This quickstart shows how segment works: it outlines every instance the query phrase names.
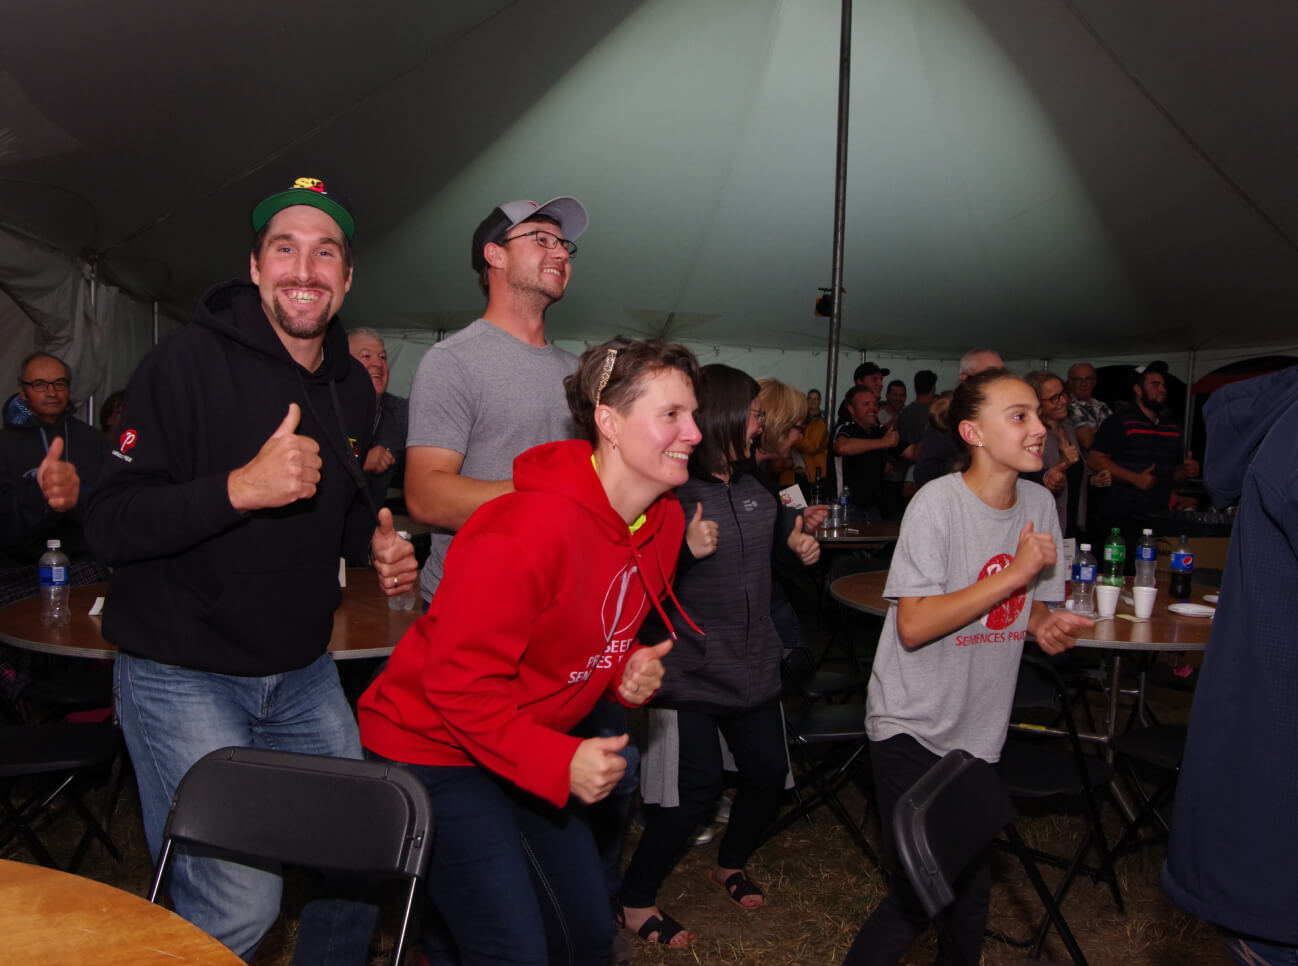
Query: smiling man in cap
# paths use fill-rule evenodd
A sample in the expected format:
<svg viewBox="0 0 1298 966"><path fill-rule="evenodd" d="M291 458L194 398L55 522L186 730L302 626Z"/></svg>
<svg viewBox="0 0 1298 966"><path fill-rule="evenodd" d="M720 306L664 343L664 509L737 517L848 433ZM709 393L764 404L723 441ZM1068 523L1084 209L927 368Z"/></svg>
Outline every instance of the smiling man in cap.
<svg viewBox="0 0 1298 966"><path fill-rule="evenodd" d="M191 765L210 751L228 746L250 746L354 758L362 757L356 723L327 649L341 595L337 576L339 555L361 565L372 558L385 594L411 588L418 572L410 544L396 535L387 509L376 518L356 456L369 448L375 394L364 368L351 357L338 312L352 283L352 217L346 200L322 180L305 177L261 200L252 213L251 282L235 280L216 285L201 298L193 322L160 344L141 362L130 383L120 426L125 428L90 500L86 527L92 546L113 571L103 622L103 635L120 649L115 668L117 711L136 771L147 841L155 858L175 787ZM233 862L182 853L168 881L175 910L248 959L279 912L281 880L275 873ZM374 918L372 908L331 901L308 904L302 913L295 963L364 962Z"/></svg>
<svg viewBox="0 0 1298 966"><path fill-rule="evenodd" d="M471 243L471 265L488 300L483 316L430 348L421 360L411 387L405 495L408 510L414 519L434 525L430 555L420 579L423 598L430 601L440 581L444 556L454 534L480 505L511 490L513 459L532 446L573 436L562 380L577 367L576 357L546 342L545 313L567 291L577 240L589 224L586 210L576 198L558 197L539 205L530 201L510 201L497 206L477 227Z"/></svg>

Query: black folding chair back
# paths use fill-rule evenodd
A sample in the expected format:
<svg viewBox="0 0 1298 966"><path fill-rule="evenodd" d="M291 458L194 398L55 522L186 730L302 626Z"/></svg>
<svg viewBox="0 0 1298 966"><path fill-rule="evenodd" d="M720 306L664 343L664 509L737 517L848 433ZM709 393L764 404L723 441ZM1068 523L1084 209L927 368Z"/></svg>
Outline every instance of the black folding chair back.
<svg viewBox="0 0 1298 966"><path fill-rule="evenodd" d="M408 880L405 905L391 962L400 964L414 900L429 860L433 818L426 789L411 772L391 764L245 748L227 748L212 752L193 765L178 785L164 831L164 840L148 898L156 902L176 842L201 845L252 858L272 860L287 864L362 874L386 874Z"/></svg>
<svg viewBox="0 0 1298 966"><path fill-rule="evenodd" d="M942 934L946 928L942 913L955 901L953 883L976 855L1003 830L1075 964L1086 966L1086 959L1014 826L1015 811L1005 788L991 765L958 749L947 754L901 797L893 814L893 834L898 859L927 914ZM951 955L959 956L957 945L943 934L943 945Z"/></svg>

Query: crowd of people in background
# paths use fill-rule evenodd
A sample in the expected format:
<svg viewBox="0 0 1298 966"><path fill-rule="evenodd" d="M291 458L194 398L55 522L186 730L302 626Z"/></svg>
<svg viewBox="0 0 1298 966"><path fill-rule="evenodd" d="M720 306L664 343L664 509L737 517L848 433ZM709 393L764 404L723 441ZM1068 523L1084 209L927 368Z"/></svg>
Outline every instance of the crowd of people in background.
<svg viewBox="0 0 1298 966"><path fill-rule="evenodd" d="M1098 400L1093 365L1012 374L997 351L978 347L963 355L954 387L922 368L907 383L873 360L858 365L831 425L822 394L718 364L700 368L684 346L616 338L574 358L547 339L545 311L565 295L588 213L574 197L498 204L472 234L471 263L487 302L481 318L427 350L415 373L409 401L390 393L386 345L373 328L344 329L337 314L353 282L352 215L347 198L318 179L300 179L255 206L250 280L218 284L201 299L192 324L150 352L125 389L104 400L98 431L74 416L72 372L57 356L37 351L22 362L0 434L0 604L37 593L35 562L51 538L72 558L72 582L111 581L103 633L117 648L117 712L133 756L149 848L156 856L169 801L184 770L212 748L248 743L356 758L365 753L407 765L428 787L437 818L422 949L429 963L609 963L626 931L661 946L689 946L697 936L657 904L662 885L699 827L715 813L729 771L737 788L710 881L739 907L759 909L767 893L745 870L779 807L789 770L780 705L780 658L801 633L776 575L816 564L826 504L843 501L856 519L902 521L885 595L892 599L869 692L867 728L884 833L898 798L943 752L960 747L994 762L1001 746L1021 643L1029 631L1047 653L1064 650L1087 621L1044 604L1062 599L1061 541L1121 528L1131 544L1140 520L1188 505L1174 487L1200 471L1166 405L1168 366L1157 360L1131 373L1128 399ZM338 556L374 567L385 595L418 587L425 612L359 701L359 727L325 648L337 599ZM268 871L195 854L180 861L171 888L176 910L248 958L279 909L280 877ZM298 962L363 962L375 919L367 899L343 889L307 906L299 932ZM925 921L912 893L897 884L861 930L848 963L896 963ZM986 917L988 865L964 881L952 921L966 960L976 962ZM939 647L1005 601L1010 648ZM422 568L390 515L393 497L433 534ZM638 792L644 832L623 870L624 834ZM645 706L646 745L630 741L627 709ZM784 507L779 490L800 486L806 510ZM11 699L22 670L4 667Z"/></svg>

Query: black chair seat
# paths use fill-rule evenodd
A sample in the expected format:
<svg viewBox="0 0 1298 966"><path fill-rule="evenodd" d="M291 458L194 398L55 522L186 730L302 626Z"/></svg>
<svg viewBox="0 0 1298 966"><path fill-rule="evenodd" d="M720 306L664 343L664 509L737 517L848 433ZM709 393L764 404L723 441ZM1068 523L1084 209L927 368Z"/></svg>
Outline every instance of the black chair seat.
<svg viewBox="0 0 1298 966"><path fill-rule="evenodd" d="M798 743L806 745L865 740L865 709L861 703L849 704L811 704L792 712L786 712L786 727L791 739Z"/></svg>
<svg viewBox="0 0 1298 966"><path fill-rule="evenodd" d="M22 698L33 703L73 710L83 708L108 707L112 705L112 689L111 676L105 672L89 672L83 671L53 677L36 679L28 683L22 691Z"/></svg>
<svg viewBox="0 0 1298 966"><path fill-rule="evenodd" d="M1084 786L1073 758L1053 748L1039 747L1032 740L1012 738L1004 745L997 769L1011 796L1019 798L1044 798L1054 796L1079 796L1090 790L1101 788L1113 778L1113 767L1100 759L1084 758L1088 784Z"/></svg>
<svg viewBox="0 0 1298 966"><path fill-rule="evenodd" d="M1173 772L1179 768L1183 757L1188 728L1184 725L1166 724L1132 730L1113 739L1111 746L1120 755Z"/></svg>
<svg viewBox="0 0 1298 966"><path fill-rule="evenodd" d="M88 768L111 763L121 747L120 732L109 724L83 724L49 723L0 728L0 778L12 778Z"/></svg>

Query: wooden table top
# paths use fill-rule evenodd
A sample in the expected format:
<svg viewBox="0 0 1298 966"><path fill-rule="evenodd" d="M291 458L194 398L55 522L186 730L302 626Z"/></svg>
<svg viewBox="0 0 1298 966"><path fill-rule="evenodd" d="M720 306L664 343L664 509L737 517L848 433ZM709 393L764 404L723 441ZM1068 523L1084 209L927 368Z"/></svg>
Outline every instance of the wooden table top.
<svg viewBox="0 0 1298 966"><path fill-rule="evenodd" d="M388 656L421 611L421 604L417 601L413 610L392 611L373 571L366 568L347 568L347 585L342 591L342 602L334 617L333 630L328 650L336 660ZM114 658L117 648L102 638L100 617L88 615L96 598L107 594L108 583L99 583L70 588L71 619L67 625L46 627L40 621L41 599L35 596L0 608L0 640L23 649L73 657Z"/></svg>
<svg viewBox="0 0 1298 966"><path fill-rule="evenodd" d="M1212 619L1179 616L1168 611L1168 605L1177 602L1169 597L1169 576L1158 574L1158 594L1152 618L1145 621L1129 621L1117 616L1096 621L1095 627L1077 638L1077 646L1123 650L1168 651L1202 650L1206 648L1212 625ZM882 570L839 577L829 587L833 597L848 607L879 616L886 615L890 603L883 595L889 571ZM1116 614L1132 614L1132 606L1121 600ZM1201 598L1203 593L1212 593L1211 588L1194 588L1196 597ZM1129 585L1123 593L1129 596Z"/></svg>
<svg viewBox="0 0 1298 966"><path fill-rule="evenodd" d="M225 946L173 912L133 894L93 880L26 863L0 860L0 927L5 963L84 963L99 966L241 966L241 960Z"/></svg>
<svg viewBox="0 0 1298 966"><path fill-rule="evenodd" d="M846 524L834 530L822 527L816 531L815 536L822 546L839 547L853 547L873 544L895 542L899 539L900 521L883 521L871 523L851 520Z"/></svg>

